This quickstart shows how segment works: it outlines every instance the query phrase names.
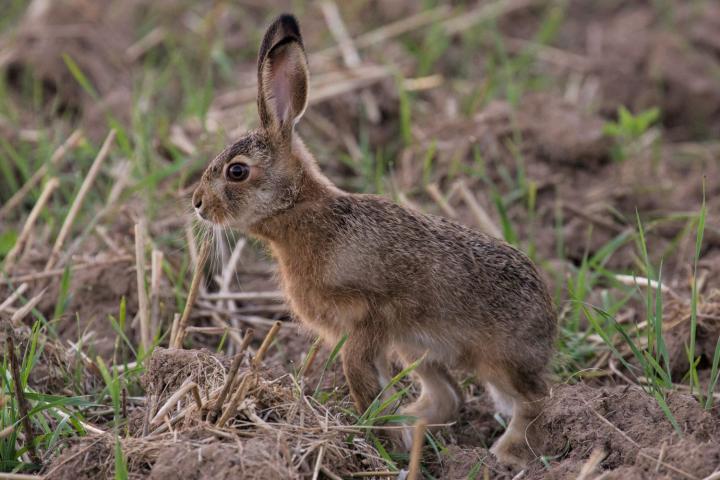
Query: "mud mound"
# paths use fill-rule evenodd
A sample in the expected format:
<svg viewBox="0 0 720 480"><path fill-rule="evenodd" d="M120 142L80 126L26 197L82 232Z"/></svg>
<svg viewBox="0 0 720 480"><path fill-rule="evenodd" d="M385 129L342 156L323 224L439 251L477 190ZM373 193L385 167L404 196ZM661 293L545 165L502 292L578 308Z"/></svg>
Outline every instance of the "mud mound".
<svg viewBox="0 0 720 480"><path fill-rule="evenodd" d="M577 384L554 387L543 414L536 420L547 439L543 452L548 462L546 466L539 459L528 467L520 478L536 480L577 478L583 468L589 468L590 479L600 473L605 478L642 479L703 478L716 470L720 462L720 424L716 412L706 412L692 396L675 393L669 395L668 404L682 431L682 436L677 433L652 396L634 386L599 387ZM488 449L492 440L488 430L497 429L497 422L488 413L480 417L485 426L475 438L464 438L444 451L434 473L439 478L454 480L467 479L472 472L477 478L512 479L519 474L499 464ZM589 458L596 455L597 465Z"/></svg>
<svg viewBox="0 0 720 480"><path fill-rule="evenodd" d="M163 402L184 383L190 381L195 382L202 392L222 386L225 380L225 373L231 362L224 356L213 354L205 350L191 350L156 348L147 362L145 372L141 379L141 384L147 393L157 398L159 402Z"/></svg>
<svg viewBox="0 0 720 480"><path fill-rule="evenodd" d="M126 438L118 440L126 460L130 478L166 479L171 478L212 479L221 478L266 479L274 478L293 479L301 478L299 472L284 455L290 448L286 439L269 433L256 435L247 439L240 439L236 442L224 443L215 436L200 429L192 429L176 434L168 434L152 439ZM115 479L115 441L111 435L86 437L76 442L51 464L46 478L61 480Z"/></svg>
<svg viewBox="0 0 720 480"><path fill-rule="evenodd" d="M555 389L543 415L538 419L541 429L548 433L547 454L560 456L559 468L566 474L577 474L593 450L602 449L605 454L598 468L605 471L611 471L626 466L632 466L651 477L659 463L661 472L671 476L676 475L678 468L701 478L713 472L720 461L720 425L717 419L703 409L693 397L673 392L668 397L668 404L682 431L682 435L677 434L653 397L634 386L594 388L584 385L562 386ZM531 478L542 478L537 467ZM660 448L664 454L660 458Z"/></svg>
<svg viewBox="0 0 720 480"><path fill-rule="evenodd" d="M253 480L276 478L294 480L302 477L284 454L289 451L290 446L287 439L280 435L264 434L245 439L235 444L222 443L216 440L202 441L198 439L175 444L161 451L148 478L159 480L174 477L208 480L222 478L239 478Z"/></svg>

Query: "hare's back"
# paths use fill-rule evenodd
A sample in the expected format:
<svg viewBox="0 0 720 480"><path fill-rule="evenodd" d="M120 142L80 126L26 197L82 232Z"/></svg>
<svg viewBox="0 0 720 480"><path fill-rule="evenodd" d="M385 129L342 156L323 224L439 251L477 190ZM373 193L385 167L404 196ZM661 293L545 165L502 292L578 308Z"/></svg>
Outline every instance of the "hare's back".
<svg viewBox="0 0 720 480"><path fill-rule="evenodd" d="M351 195L337 198L330 207L332 219L327 223L333 230L337 250L345 260L337 259L344 263L352 263L355 268L348 265L350 272L359 269L362 277L368 276L417 289L417 284L438 288L438 284L447 285L464 295L482 290L486 294L508 295L506 290L521 287L532 292L544 292L545 288L537 270L525 254L503 241L444 218L415 211L396 204L382 197L373 195Z"/></svg>

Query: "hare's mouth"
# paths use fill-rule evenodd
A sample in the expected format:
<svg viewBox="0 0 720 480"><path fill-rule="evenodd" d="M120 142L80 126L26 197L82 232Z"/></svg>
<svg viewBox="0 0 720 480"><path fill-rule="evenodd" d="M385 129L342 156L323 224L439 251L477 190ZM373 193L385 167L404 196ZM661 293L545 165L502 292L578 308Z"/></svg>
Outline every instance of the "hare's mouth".
<svg viewBox="0 0 720 480"><path fill-rule="evenodd" d="M202 221L215 226L221 226L225 224L226 216L221 212L205 208L199 208L195 207L195 212L198 218Z"/></svg>

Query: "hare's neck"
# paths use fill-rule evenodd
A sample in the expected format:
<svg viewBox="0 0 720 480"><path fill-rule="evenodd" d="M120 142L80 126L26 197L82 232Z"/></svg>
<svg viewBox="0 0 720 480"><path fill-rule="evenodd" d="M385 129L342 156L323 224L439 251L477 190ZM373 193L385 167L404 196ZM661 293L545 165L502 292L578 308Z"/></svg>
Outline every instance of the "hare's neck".
<svg viewBox="0 0 720 480"><path fill-rule="evenodd" d="M313 221L326 204L338 196L345 194L320 172L312 157L305 151L301 151L298 156L303 166L299 173L297 195L294 202L288 208L278 212L255 225L251 228L250 233L270 243L273 250L296 249L297 245L309 241L315 236L316 232L312 225Z"/></svg>

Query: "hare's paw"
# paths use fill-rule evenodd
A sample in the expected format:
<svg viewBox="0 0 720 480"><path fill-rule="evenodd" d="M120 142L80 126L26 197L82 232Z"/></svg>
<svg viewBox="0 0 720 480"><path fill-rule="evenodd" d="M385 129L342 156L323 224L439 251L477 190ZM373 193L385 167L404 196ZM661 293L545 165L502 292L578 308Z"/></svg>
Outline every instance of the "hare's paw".
<svg viewBox="0 0 720 480"><path fill-rule="evenodd" d="M529 448L523 435L516 434L508 430L491 448L490 451L496 457L498 461L504 465L520 468L524 467L535 457Z"/></svg>

